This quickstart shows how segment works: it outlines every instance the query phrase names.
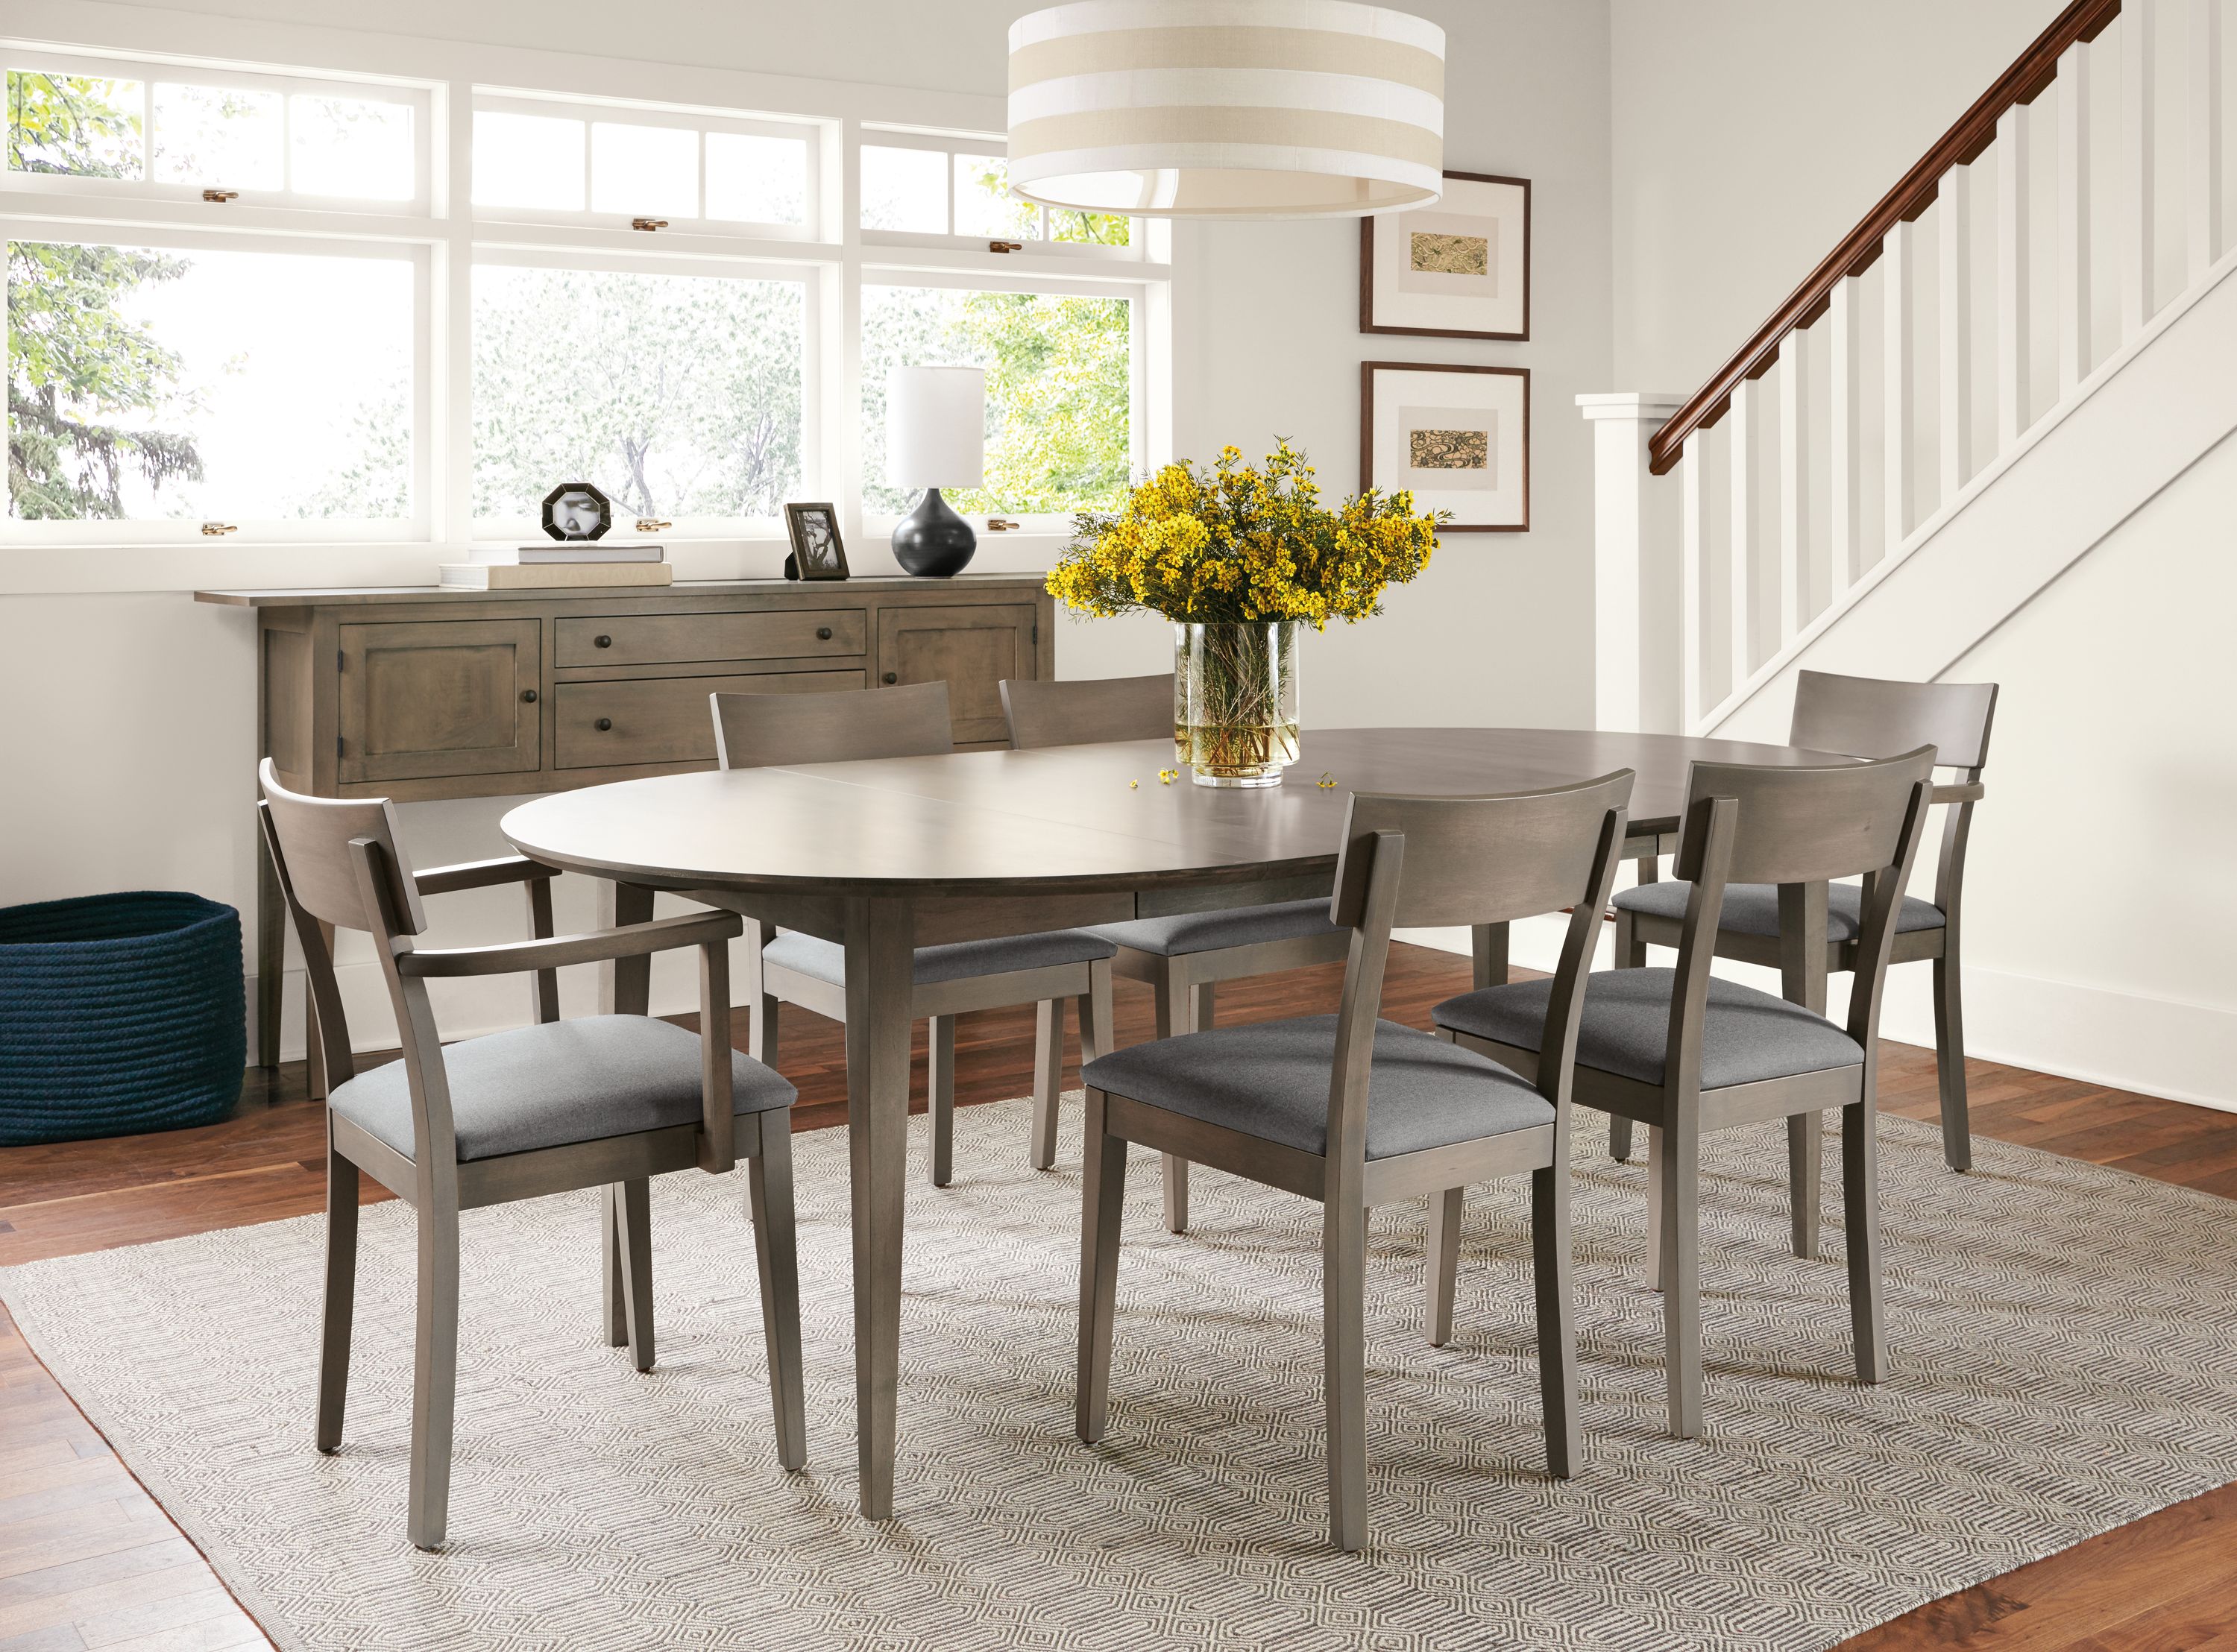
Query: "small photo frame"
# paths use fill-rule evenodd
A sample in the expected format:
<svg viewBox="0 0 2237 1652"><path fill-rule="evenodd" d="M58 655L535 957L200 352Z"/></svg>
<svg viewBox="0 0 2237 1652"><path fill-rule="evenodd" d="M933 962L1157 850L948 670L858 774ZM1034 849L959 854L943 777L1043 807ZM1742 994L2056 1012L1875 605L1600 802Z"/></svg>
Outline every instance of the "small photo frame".
<svg viewBox="0 0 2237 1652"><path fill-rule="evenodd" d="M1369 362L1362 364L1362 488L1412 491L1416 510L1453 513L1439 532L1524 532L1528 530L1529 370L1512 367Z"/></svg>
<svg viewBox="0 0 2237 1652"><path fill-rule="evenodd" d="M562 484L547 494L542 503L541 526L550 538L564 542L595 541L604 536L613 523L611 501L594 484L584 481Z"/></svg>
<svg viewBox="0 0 2237 1652"><path fill-rule="evenodd" d="M1529 339L1530 184L1528 180L1447 171L1443 197L1433 207L1362 218L1361 329L1363 332L1510 340Z"/></svg>
<svg viewBox="0 0 2237 1652"><path fill-rule="evenodd" d="M786 513L792 550L786 561L783 576L789 580L846 580L849 576L835 506L828 503L787 503Z"/></svg>

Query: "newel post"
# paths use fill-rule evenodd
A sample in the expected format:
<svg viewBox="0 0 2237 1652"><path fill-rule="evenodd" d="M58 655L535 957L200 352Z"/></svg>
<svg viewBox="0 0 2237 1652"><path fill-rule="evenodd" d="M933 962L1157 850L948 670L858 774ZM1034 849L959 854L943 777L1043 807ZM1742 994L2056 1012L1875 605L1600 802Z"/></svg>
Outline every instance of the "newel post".
<svg viewBox="0 0 2237 1652"><path fill-rule="evenodd" d="M1647 440L1683 404L1675 395L1629 392L1579 395L1576 403L1594 428L1595 449L1594 726L1604 730L1681 733L1681 539L1679 490L1674 477L1653 478L1648 471Z"/></svg>

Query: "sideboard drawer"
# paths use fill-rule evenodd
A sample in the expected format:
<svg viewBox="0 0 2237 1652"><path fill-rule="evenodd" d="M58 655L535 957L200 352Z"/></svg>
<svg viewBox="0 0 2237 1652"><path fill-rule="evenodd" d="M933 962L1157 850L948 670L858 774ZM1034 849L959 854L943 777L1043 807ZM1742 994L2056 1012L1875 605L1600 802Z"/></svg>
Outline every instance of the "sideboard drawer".
<svg viewBox="0 0 2237 1652"><path fill-rule="evenodd" d="M643 615L558 619L554 663L560 668L861 655L868 651L867 612L860 608L844 609Z"/></svg>
<svg viewBox="0 0 2237 1652"><path fill-rule="evenodd" d="M868 686L865 671L840 669L828 671L708 675L560 683L554 690L554 765L562 769L686 762L715 763L716 751L709 694L713 692L793 693L864 689Z"/></svg>

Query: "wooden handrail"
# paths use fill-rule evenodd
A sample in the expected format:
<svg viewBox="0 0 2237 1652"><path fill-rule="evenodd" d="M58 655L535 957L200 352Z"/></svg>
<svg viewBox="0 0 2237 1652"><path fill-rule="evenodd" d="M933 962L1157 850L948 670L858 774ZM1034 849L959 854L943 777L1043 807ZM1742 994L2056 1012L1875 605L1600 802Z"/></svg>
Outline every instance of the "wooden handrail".
<svg viewBox="0 0 2237 1652"><path fill-rule="evenodd" d="M2121 0L2072 0L2070 3L1780 306L1746 344L1653 436L1649 442L1650 471L1660 476L1677 465L1687 438L1723 417L1736 385L1765 374L1776 363L1783 339L1825 314L1838 281L1867 270L1880 256L1884 238L1897 223L1917 220L1936 200L1940 181L1952 166L1972 162L1993 143L2001 115L2014 107L2030 103L2054 82L2060 56L2072 43L2094 40L2121 11Z"/></svg>

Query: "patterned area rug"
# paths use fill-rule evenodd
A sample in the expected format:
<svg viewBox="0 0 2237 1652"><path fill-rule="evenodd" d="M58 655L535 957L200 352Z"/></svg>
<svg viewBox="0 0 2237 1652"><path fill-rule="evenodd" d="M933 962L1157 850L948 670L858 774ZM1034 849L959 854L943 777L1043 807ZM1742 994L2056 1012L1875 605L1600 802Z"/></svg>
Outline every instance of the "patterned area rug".
<svg viewBox="0 0 2237 1652"><path fill-rule="evenodd" d="M452 1550L423 1556L403 1536L412 1321L412 1216L399 1204L366 1211L348 1439L332 1459L311 1447L320 1225L305 1218L0 1272L0 1290L34 1346L283 1648L1229 1649L1812 1649L2237 1476L2237 1226L2225 1201L1985 1140L1971 1175L1946 1174L1930 1128L1882 1122L1893 1379L1874 1390L1843 1379L1849 1361L1837 1198L1829 1199L1828 1260L1787 1254L1779 1126L1725 1134L1705 1153L1706 1438L1664 1438L1657 1298L1641 1287L1643 1169L1609 1164L1596 1130L1580 1141L1576 1221L1587 1472L1565 1484L1541 1474L1522 1183L1472 1195L1455 1341L1435 1351L1418 1334L1421 1207L1377 1213L1369 1266L1371 1551L1343 1557L1323 1547L1316 1208L1200 1172L1191 1235L1165 1234L1148 1159L1130 1177L1110 1438L1087 1449L1071 1434L1079 1108L1055 1174L1027 1171L1023 1102L960 1110L957 1185L934 1193L918 1174L910 1188L897 1520L874 1527L855 1517L845 1135L799 1137L811 1468L789 1478L775 1466L742 1184L684 1172L655 1185L659 1366L643 1377L598 1340L593 1199L571 1196L468 1214Z"/></svg>

